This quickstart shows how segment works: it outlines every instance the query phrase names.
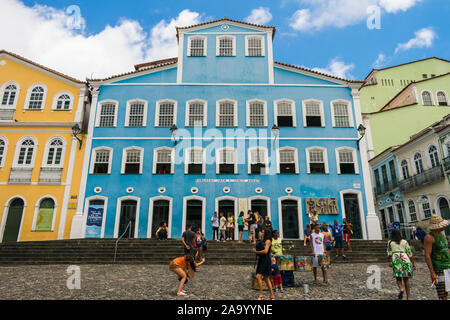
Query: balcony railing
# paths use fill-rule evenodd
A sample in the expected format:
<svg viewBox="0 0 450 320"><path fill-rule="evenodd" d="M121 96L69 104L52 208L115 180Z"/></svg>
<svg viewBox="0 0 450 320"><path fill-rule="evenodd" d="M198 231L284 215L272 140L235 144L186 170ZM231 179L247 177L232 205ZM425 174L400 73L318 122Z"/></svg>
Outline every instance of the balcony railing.
<svg viewBox="0 0 450 320"><path fill-rule="evenodd" d="M0 108L0 120L4 120L2 121L9 120L13 120L15 109L6 109Z"/></svg>
<svg viewBox="0 0 450 320"><path fill-rule="evenodd" d="M41 184L57 184L61 183L62 169L63 168L54 168L42 167L40 171L39 182Z"/></svg>
<svg viewBox="0 0 450 320"><path fill-rule="evenodd" d="M386 193L390 192L394 190L398 187L398 185L397 181L389 181L385 184L380 184L380 186L375 186L374 188L374 192L376 196L382 195Z"/></svg>
<svg viewBox="0 0 450 320"><path fill-rule="evenodd" d="M444 177L443 168L441 164L423 172L415 175L407 179L401 180L399 184L401 191L408 191L416 189L427 184L442 180Z"/></svg>
<svg viewBox="0 0 450 320"><path fill-rule="evenodd" d="M444 170L447 171L445 172L450 171L450 156L449 156L443 159Z"/></svg>
<svg viewBox="0 0 450 320"><path fill-rule="evenodd" d="M31 180L33 168L11 168L9 179L9 183L12 184L27 184L31 183Z"/></svg>

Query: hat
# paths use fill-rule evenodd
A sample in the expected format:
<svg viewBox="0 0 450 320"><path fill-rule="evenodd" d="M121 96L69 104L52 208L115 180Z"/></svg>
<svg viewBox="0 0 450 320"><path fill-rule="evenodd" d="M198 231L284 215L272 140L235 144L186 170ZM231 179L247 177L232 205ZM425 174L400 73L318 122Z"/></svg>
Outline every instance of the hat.
<svg viewBox="0 0 450 320"><path fill-rule="evenodd" d="M441 217L437 215L433 215L429 221L428 229L431 230L441 229L446 227L450 225L449 221L445 220Z"/></svg>

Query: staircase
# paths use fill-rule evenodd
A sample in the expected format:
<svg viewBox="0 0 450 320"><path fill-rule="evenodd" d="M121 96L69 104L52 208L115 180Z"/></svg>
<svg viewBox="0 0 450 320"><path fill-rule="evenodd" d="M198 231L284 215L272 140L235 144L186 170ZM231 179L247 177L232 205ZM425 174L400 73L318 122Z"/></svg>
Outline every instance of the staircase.
<svg viewBox="0 0 450 320"><path fill-rule="evenodd" d="M0 243L0 265L17 265L72 264L113 264L116 239L81 239L77 240L65 240L36 242ZM118 245L116 260L117 264L168 264L173 258L183 255L181 240L173 239L162 241L151 239L121 239ZM208 249L204 254L207 260L206 264L223 265L253 265L255 261L255 256L252 251L253 246L249 244L238 244L237 241L224 242L208 241ZM387 241L383 240L378 241L372 240L356 240L352 242L353 252L346 252L347 260L340 257L337 260L333 249L331 257L332 263L386 263L386 249ZM283 246L289 249L288 254L294 256L305 256L310 255L309 246L303 247L303 241L284 241ZM415 250L419 260L423 260L423 252L419 241L410 241L411 245Z"/></svg>

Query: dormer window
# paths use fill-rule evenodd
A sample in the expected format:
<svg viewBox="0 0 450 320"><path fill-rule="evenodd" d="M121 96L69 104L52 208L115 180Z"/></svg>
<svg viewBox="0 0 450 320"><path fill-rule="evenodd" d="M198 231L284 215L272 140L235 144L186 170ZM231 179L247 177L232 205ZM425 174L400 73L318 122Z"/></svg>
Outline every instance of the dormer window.
<svg viewBox="0 0 450 320"><path fill-rule="evenodd" d="M258 57L263 56L265 55L264 40L263 36L246 36L246 56Z"/></svg>
<svg viewBox="0 0 450 320"><path fill-rule="evenodd" d="M188 44L188 56L198 57L205 56L206 56L206 37L200 36L195 36L193 37L189 37Z"/></svg>
<svg viewBox="0 0 450 320"><path fill-rule="evenodd" d="M219 56L234 56L236 55L235 44L235 37L231 36L220 36L216 38L216 55Z"/></svg>

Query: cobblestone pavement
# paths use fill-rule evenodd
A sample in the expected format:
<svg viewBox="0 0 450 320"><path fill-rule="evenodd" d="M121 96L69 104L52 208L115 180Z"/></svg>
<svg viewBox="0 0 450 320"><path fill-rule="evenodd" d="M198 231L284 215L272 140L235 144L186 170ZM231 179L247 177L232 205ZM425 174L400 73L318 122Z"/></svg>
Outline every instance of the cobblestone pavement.
<svg viewBox="0 0 450 320"><path fill-rule="evenodd" d="M250 289L250 274L254 268L250 266L202 266L196 276L184 287L190 297L177 297L175 294L178 283L176 275L168 270L168 266L160 265L81 265L81 290L68 290L67 285L67 280L70 276L67 272L67 265L47 265L43 266L14 266L0 267L0 299L158 299L256 299L257 291ZM386 265L379 265L381 269L381 290L370 290L366 288L366 281L370 275L367 271L368 264L341 264L332 266L329 270L329 284L322 284L314 285L312 272L302 273L294 273L298 287L285 289L285 293L276 293L276 299L290 299L305 300L328 299L338 300L359 299L373 299L388 300L397 299L397 288L390 268ZM431 287L428 271L425 263L418 263L418 269L412 281L412 299L437 299L436 292ZM304 284L308 285L308 294L304 288ZM269 293L264 293L267 298Z"/></svg>

